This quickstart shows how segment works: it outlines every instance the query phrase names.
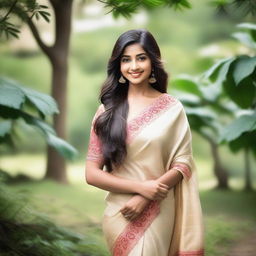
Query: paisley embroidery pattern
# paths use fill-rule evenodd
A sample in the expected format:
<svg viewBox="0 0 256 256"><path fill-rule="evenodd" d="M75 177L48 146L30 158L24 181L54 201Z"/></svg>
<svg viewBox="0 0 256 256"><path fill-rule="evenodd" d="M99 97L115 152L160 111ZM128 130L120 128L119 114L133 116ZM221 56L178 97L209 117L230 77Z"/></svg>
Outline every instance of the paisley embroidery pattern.
<svg viewBox="0 0 256 256"><path fill-rule="evenodd" d="M160 207L158 202L156 201L151 201L147 207L144 210L141 215L140 215L133 221L128 224L124 230L118 237L116 240L112 250L114 256L127 256L132 249L142 236L145 231L159 213L160 211Z"/></svg>
<svg viewBox="0 0 256 256"><path fill-rule="evenodd" d="M93 129L91 131L89 145L88 144L88 149L87 160L96 161L96 162L100 162L102 158L101 144L98 138Z"/></svg>
<svg viewBox="0 0 256 256"><path fill-rule="evenodd" d="M96 134L93 128L94 126L95 121L100 114L104 112L104 106L102 105L100 105L95 115L94 116L92 121L92 125L90 135L90 139L88 145L88 151L86 159L89 160L97 162L101 162L102 158L103 158L102 153L101 147L101 143Z"/></svg>
<svg viewBox="0 0 256 256"><path fill-rule="evenodd" d="M177 99L166 93L164 93L164 94L160 96L151 104L137 117L133 119L128 123L127 128L127 143L131 142L134 137L147 125L153 121L162 113L168 110L169 106L173 105L178 102Z"/></svg>
<svg viewBox="0 0 256 256"><path fill-rule="evenodd" d="M161 94L154 102L147 107L135 118L128 122L127 127L127 143L130 143L135 137L145 126L149 124L153 121L162 113L168 110L170 106L175 104L179 101L172 96L166 93ZM90 160L98 162L102 160L101 144L98 139L93 129L92 128L91 132L89 144L88 149L87 160ZM95 115L93 123L100 114L105 110L101 106Z"/></svg>

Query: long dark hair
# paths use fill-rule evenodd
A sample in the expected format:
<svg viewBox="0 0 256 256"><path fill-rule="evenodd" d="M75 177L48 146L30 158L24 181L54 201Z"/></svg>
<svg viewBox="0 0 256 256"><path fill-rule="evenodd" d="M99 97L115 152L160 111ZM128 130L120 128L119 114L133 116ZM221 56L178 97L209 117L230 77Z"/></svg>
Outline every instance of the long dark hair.
<svg viewBox="0 0 256 256"><path fill-rule="evenodd" d="M147 53L151 61L152 69L154 69L155 77L157 81L151 86L160 92L166 93L168 76L163 67L161 60L161 53L156 41L150 32L141 28L137 30L130 30L122 34L115 43L111 56L108 63L107 74L107 78L103 84L99 98L105 109L105 112L98 116L95 122L94 129L100 140L102 145L102 150L104 161L104 165L106 166L108 173L112 171L114 166L117 167L122 164L127 154L126 143L126 125L127 127L126 120L129 107L127 99L129 84L129 80L124 84L120 84L118 81L121 75L120 66L120 62L122 54L127 46L132 44L139 43L141 46Z"/></svg>

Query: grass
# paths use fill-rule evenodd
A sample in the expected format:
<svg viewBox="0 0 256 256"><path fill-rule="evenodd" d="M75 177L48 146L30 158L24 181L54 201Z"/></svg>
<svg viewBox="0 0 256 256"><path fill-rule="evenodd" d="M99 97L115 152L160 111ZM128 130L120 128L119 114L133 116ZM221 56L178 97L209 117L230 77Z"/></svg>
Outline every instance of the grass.
<svg viewBox="0 0 256 256"><path fill-rule="evenodd" d="M55 223L68 228L79 233L89 235L91 239L95 241L104 255L109 255L106 249L106 245L101 230L101 220L105 205L104 200L105 192L86 184L84 180L84 162L69 164L68 169L68 176L71 182L70 185L57 184L49 180L40 180L44 172L44 157L37 155L18 155L14 158L6 157L1 158L1 167L13 175L22 172L35 178L35 181L20 183L10 186L11 190L20 193L25 193L30 200L33 207L38 211L50 217ZM199 182L203 184L201 188L200 193L206 229L206 256L225 255L225 252L229 249L233 242L244 236L252 230L256 223L256 204L255 206L256 193L239 191L237 186L236 190L228 191L219 191L211 189L207 184L214 184L208 159L197 159Z"/></svg>

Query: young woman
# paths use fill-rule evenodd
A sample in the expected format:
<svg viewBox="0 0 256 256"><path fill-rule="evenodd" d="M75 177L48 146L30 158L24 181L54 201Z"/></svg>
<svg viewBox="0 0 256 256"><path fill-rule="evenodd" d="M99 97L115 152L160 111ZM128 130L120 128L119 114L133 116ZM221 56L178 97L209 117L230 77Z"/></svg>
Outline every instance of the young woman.
<svg viewBox="0 0 256 256"><path fill-rule="evenodd" d="M204 255L203 244L203 230L201 208L198 194L196 177L191 148L191 134L185 112L180 102L175 98L167 93L167 74L163 67L159 48L152 34L145 30L130 30L122 34L117 40L108 64L108 75L100 94L101 103L93 119L86 164L86 177L87 183L109 192L105 200L107 205L103 219L103 232L112 255L128 256L193 256Z"/></svg>

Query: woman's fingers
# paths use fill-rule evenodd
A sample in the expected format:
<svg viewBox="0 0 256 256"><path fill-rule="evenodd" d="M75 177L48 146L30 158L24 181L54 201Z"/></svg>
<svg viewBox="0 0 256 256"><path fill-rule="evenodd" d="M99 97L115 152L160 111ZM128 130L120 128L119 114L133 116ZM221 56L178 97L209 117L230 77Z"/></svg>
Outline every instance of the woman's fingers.
<svg viewBox="0 0 256 256"><path fill-rule="evenodd" d="M159 185L160 187L168 190L169 188L169 186L165 184L161 183L159 183Z"/></svg>

